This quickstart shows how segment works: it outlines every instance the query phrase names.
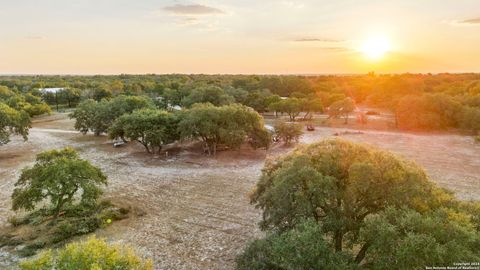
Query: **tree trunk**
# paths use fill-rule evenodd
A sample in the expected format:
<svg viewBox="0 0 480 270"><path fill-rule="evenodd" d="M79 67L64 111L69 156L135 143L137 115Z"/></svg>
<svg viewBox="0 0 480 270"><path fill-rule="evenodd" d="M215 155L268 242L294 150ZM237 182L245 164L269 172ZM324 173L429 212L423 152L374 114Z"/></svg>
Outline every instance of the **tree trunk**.
<svg viewBox="0 0 480 270"><path fill-rule="evenodd" d="M139 142L144 146L148 154L149 152L151 154L152 153L147 143L144 143L140 141L137 142Z"/></svg>
<svg viewBox="0 0 480 270"><path fill-rule="evenodd" d="M311 115L310 114L310 112L305 112L307 113L303 116L303 120L307 120L307 116Z"/></svg>
<svg viewBox="0 0 480 270"><path fill-rule="evenodd" d="M54 215L53 220L56 220L58 217L61 209L66 201L67 200L63 200L63 196L61 197L60 197L54 210Z"/></svg>
<svg viewBox="0 0 480 270"><path fill-rule="evenodd" d="M56 91L55 94L55 99L56 107L57 113L59 109L58 106L58 95Z"/></svg>
<svg viewBox="0 0 480 270"><path fill-rule="evenodd" d="M368 249L370 245L368 242L364 244L358 253L355 259L355 262L358 264L360 264L364 258L366 254L366 252Z"/></svg>
<svg viewBox="0 0 480 270"><path fill-rule="evenodd" d="M334 239L334 243L335 251L338 252L342 251L343 239L343 234L340 229L335 232Z"/></svg>

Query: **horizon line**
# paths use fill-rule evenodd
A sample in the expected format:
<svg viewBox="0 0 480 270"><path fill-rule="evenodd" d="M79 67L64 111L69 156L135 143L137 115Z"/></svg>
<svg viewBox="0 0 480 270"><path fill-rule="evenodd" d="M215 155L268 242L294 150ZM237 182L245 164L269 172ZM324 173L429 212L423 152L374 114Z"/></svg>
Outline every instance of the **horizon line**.
<svg viewBox="0 0 480 270"><path fill-rule="evenodd" d="M404 75L408 74L415 75L429 75L452 74L480 74L480 71L472 71L450 72L447 71L443 72L381 72L369 71L371 72L359 73L361 72L355 73L307 73L179 73L175 72L169 73L0 73L0 77L5 77L9 76L14 77L43 76L47 77L50 76L87 76L85 77L94 76L120 76L124 75L131 76L155 76L178 75L194 75L217 76L349 76L368 75L372 73L376 75Z"/></svg>

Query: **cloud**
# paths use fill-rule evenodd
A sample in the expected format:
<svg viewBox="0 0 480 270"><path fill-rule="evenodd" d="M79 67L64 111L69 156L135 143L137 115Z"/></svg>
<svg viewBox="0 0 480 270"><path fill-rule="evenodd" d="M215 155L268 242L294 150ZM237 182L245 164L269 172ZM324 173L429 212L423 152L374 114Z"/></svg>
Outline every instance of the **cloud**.
<svg viewBox="0 0 480 270"><path fill-rule="evenodd" d="M303 37L305 38L301 38L293 39L294 42L344 42L341 40L331 39L325 38L321 38L307 37Z"/></svg>
<svg viewBox="0 0 480 270"><path fill-rule="evenodd" d="M455 26L471 26L480 25L480 17L476 18L475 18L463 20L444 20L443 23L446 23Z"/></svg>
<svg viewBox="0 0 480 270"><path fill-rule="evenodd" d="M461 21L460 23L463 24L480 24L480 17L477 18L469 19Z"/></svg>
<svg viewBox="0 0 480 270"><path fill-rule="evenodd" d="M181 4L174 4L176 5L168 6L164 7L163 10L170 12L176 15L210 15L225 14L225 12L221 10L216 8L198 4L185 5Z"/></svg>

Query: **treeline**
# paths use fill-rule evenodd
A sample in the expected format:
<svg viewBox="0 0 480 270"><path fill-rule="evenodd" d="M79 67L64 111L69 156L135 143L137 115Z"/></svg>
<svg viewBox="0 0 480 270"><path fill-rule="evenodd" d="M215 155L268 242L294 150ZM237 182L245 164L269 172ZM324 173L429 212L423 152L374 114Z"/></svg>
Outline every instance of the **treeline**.
<svg viewBox="0 0 480 270"><path fill-rule="evenodd" d="M440 94L425 94L418 96L409 95L401 98L395 108L398 127L405 130L413 130L417 129L426 130L439 130L451 128L458 128L476 133L480 130L480 106L475 104L475 100L480 100L480 96L471 98L471 97L461 99L449 96L442 93Z"/></svg>
<svg viewBox="0 0 480 270"><path fill-rule="evenodd" d="M344 113L337 110L349 105L347 98L355 104L365 104L372 107L388 109L395 114L397 127L401 129L412 129L425 130L455 128L478 132L478 117L480 106L480 74L419 74L377 75L373 74L342 76L288 76L258 75L150 75L87 76L0 76L0 84L22 93L35 93L39 88L60 87L66 88L56 95L44 93L42 98L52 105L58 103L71 107L86 99L99 101L121 95L149 96L158 108L168 109L172 106L189 107L196 103L210 103L217 106L239 103L252 108L258 112L275 111L287 113L293 121L303 112L306 119L311 116L311 112L327 110L335 116ZM455 106L455 113L449 114L440 113L447 106ZM407 110L411 102L412 110Z"/></svg>
<svg viewBox="0 0 480 270"><path fill-rule="evenodd" d="M210 103L196 103L188 109L177 110L172 108L168 109L157 108L149 97L127 96L119 96L110 100L103 99L99 102L90 99L82 102L69 116L75 119L75 128L84 133L91 131L96 135L107 133L113 139L121 139L126 142L135 141L143 145L148 153L158 154L164 145L180 140L197 140L202 141L208 154L216 154L219 144L232 149L237 149L247 141L255 148L268 148L271 140L271 136L264 126L263 118L252 108L239 104L233 104L217 106Z"/></svg>

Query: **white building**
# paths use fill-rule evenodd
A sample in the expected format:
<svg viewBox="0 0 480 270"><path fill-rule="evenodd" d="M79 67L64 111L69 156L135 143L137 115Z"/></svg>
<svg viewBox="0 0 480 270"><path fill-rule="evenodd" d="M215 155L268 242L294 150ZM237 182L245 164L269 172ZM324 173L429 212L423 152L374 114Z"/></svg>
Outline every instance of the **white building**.
<svg viewBox="0 0 480 270"><path fill-rule="evenodd" d="M40 88L39 91L43 93L54 93L54 94L59 92L65 90L65 88Z"/></svg>

